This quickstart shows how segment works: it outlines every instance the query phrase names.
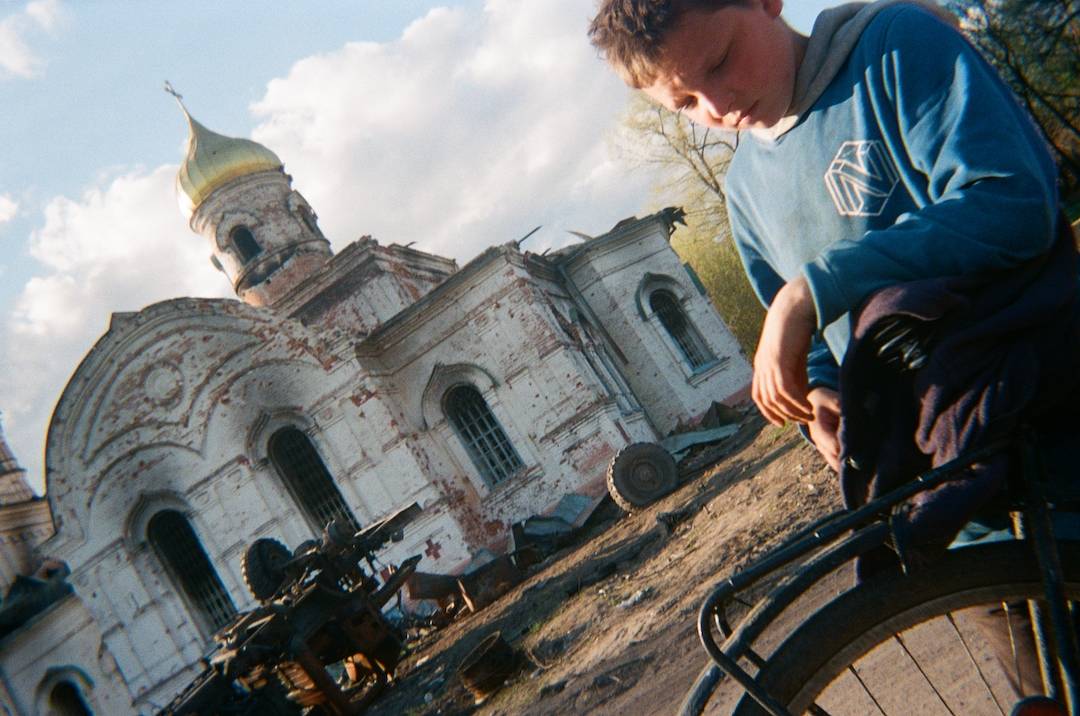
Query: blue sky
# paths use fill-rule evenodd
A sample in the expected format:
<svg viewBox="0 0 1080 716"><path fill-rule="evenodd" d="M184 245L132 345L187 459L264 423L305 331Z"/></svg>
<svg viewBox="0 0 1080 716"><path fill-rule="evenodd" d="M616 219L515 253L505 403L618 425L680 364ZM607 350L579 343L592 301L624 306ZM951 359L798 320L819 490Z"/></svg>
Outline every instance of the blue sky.
<svg viewBox="0 0 1080 716"><path fill-rule="evenodd" d="M568 229L598 233L649 204L651 179L633 172L612 152L609 136L627 97L625 89L602 66L583 37L594 0L321 0L317 3L268 2L0 0L0 355L0 407L5 435L39 493L43 488L42 452L49 415L66 381L116 311L130 311L176 295L230 296L225 280L210 267L205 240L189 232L178 210L171 185L187 134L183 117L161 86L167 78L183 95L194 116L219 133L256 138L275 150L316 212L336 251L362 234L467 260L491 244L514 240L539 223L545 228L530 241L534 250L569 241ZM805 32L827 1L798 0L784 10L789 23Z"/></svg>

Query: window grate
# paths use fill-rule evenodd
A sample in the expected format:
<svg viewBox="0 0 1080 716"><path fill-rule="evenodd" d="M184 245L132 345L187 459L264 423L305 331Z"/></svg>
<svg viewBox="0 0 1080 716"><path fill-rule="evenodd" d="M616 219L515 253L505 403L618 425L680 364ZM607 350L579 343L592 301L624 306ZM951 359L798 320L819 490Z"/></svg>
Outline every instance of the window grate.
<svg viewBox="0 0 1080 716"><path fill-rule="evenodd" d="M650 296L650 306L684 357L691 369L695 370L704 366L715 359L677 301L674 295L664 290L656 290Z"/></svg>
<svg viewBox="0 0 1080 716"><path fill-rule="evenodd" d="M277 468L288 489L310 522L320 530L333 520L337 520L357 531L360 526L334 482L324 463L307 435L295 427L288 427L277 432L270 439L268 448L271 459Z"/></svg>
<svg viewBox="0 0 1080 716"><path fill-rule="evenodd" d="M473 386L457 386L447 393L444 403L447 416L464 443L471 457L484 478L492 484L498 484L523 467L522 461L480 393Z"/></svg>
<svg viewBox="0 0 1080 716"><path fill-rule="evenodd" d="M169 572L192 603L203 615L215 631L229 622L236 613L235 607L187 518L175 510L162 510L152 517L147 528L148 539Z"/></svg>

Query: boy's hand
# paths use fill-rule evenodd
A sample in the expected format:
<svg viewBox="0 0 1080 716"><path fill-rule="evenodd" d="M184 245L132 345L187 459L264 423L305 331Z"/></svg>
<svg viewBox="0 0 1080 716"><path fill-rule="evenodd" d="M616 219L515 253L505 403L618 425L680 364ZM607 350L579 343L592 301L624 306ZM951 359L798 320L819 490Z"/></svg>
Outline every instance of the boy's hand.
<svg viewBox="0 0 1080 716"><path fill-rule="evenodd" d="M817 387L809 392L808 399L813 407L814 415L813 420L807 423L807 428L811 439L821 455L835 472L839 472L839 448L838 431L840 419L840 409L839 394L834 390L823 387Z"/></svg>
<svg viewBox="0 0 1080 716"><path fill-rule="evenodd" d="M807 354L816 324L816 313L808 285L804 277L800 276L786 284L776 295L767 313L755 357L752 390L752 397L766 419L781 427L787 420L809 424L814 418L813 407L807 399Z"/></svg>

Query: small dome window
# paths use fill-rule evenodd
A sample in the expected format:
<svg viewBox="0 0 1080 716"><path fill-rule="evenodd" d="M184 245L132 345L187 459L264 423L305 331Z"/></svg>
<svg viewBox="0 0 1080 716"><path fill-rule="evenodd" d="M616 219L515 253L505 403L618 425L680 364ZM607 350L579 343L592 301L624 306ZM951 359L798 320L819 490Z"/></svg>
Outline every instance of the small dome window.
<svg viewBox="0 0 1080 716"><path fill-rule="evenodd" d="M242 261L246 263L262 252L262 249L256 241L251 231L245 226L238 226L231 231L230 236L230 240L234 249Z"/></svg>
<svg viewBox="0 0 1080 716"><path fill-rule="evenodd" d="M317 224L317 218L313 211L306 205L298 205L298 212L305 226L314 234L319 235L320 233Z"/></svg>

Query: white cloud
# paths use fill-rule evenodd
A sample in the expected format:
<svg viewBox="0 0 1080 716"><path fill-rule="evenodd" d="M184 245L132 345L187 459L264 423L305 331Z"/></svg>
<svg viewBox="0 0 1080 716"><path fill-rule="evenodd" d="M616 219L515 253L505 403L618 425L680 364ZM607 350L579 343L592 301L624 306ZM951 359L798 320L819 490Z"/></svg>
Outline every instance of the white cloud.
<svg viewBox="0 0 1080 716"><path fill-rule="evenodd" d="M27 281L0 333L0 361L6 368L0 376L0 404L4 411L4 430L36 489L41 490L43 444L51 410L76 365L108 326L111 312L136 310L156 301L184 295L230 296L229 282L210 265L207 241L190 232L180 214L174 195L175 166L164 166L152 171L135 171L103 183L76 200L57 196L45 208L44 225L32 234L28 250L44 267L44 273Z"/></svg>
<svg viewBox="0 0 1080 716"><path fill-rule="evenodd" d="M18 203L7 194L0 194L0 225L12 220L16 215L18 211Z"/></svg>
<svg viewBox="0 0 1080 716"><path fill-rule="evenodd" d="M26 79L39 76L43 70L44 62L27 41L28 36L32 37L40 31L53 32L66 15L60 0L32 0L20 11L8 15L0 20L0 79L7 75Z"/></svg>
<svg viewBox="0 0 1080 716"><path fill-rule="evenodd" d="M39 26L43 29L52 31L63 19L65 12L60 0L35 0L27 4L24 12L30 18Z"/></svg>
<svg viewBox="0 0 1080 716"><path fill-rule="evenodd" d="M644 177L630 176L609 157L606 134L626 100L626 89L598 58L586 39L587 11L578 0L489 0L482 12L440 8L413 23L396 42L347 44L342 50L297 61L286 77L274 80L252 110L262 119L253 136L278 152L295 178L294 186L310 200L337 249L362 234L370 233L384 243L417 241L419 248L467 260L488 246L519 238L539 223L546 227L525 246L534 250L568 241L567 228L599 233L638 209L647 193Z"/></svg>

